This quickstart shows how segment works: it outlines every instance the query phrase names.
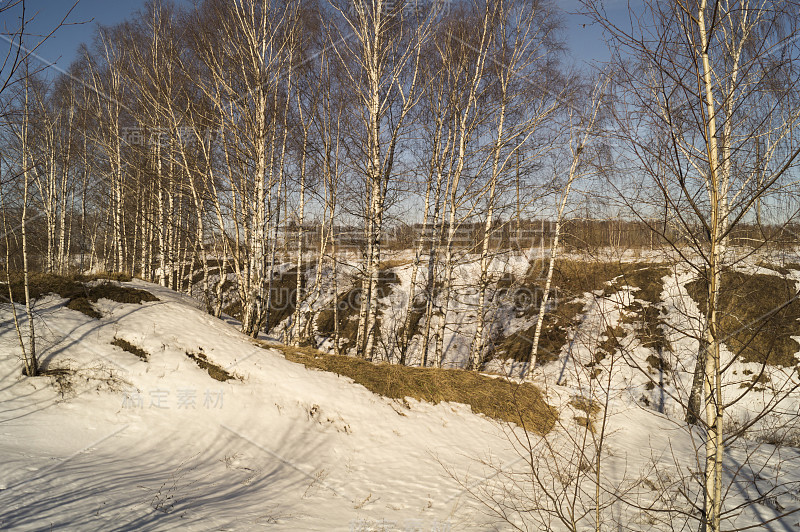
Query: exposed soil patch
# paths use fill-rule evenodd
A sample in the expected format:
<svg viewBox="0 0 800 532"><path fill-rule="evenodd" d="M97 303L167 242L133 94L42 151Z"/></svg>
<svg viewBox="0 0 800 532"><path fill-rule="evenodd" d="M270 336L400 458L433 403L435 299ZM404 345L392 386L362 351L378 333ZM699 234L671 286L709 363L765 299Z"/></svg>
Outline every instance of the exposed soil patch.
<svg viewBox="0 0 800 532"><path fill-rule="evenodd" d="M632 295L635 299L625 308L626 312L621 322L633 325L637 337L644 347L649 347L660 353L671 350L671 346L666 336L664 329L667 325L661 312L657 306L661 299L661 294L664 288L663 278L671 273L668 267L656 265L642 267L626 273L618 282L625 285L638 288Z"/></svg>
<svg viewBox="0 0 800 532"><path fill-rule="evenodd" d="M45 295L52 293L68 299L85 294L85 288L84 284L88 279L83 276L61 276L49 274L37 273L29 273L28 277L29 281L29 291L31 299L37 299ZM25 300L24 281L24 275L20 272L12 272L10 275L12 294L15 301L20 302ZM5 288L2 295L7 295Z"/></svg>
<svg viewBox="0 0 800 532"><path fill-rule="evenodd" d="M545 314L537 351L537 364L539 365L554 361L559 358L562 347L566 344L569 329L575 326L579 323L584 303L579 301L560 302L556 300L554 309ZM505 359L512 359L519 362L525 362L529 360L535 334L536 326L535 324L525 330L516 332L507 337L502 337L496 342L493 354L494 358ZM533 316L537 315L532 311Z"/></svg>
<svg viewBox="0 0 800 532"><path fill-rule="evenodd" d="M293 314L295 310L297 301L297 280L298 272L296 267L274 277L272 281L268 329L271 330ZM301 274L302 287L305 288L305 275Z"/></svg>
<svg viewBox="0 0 800 532"><path fill-rule="evenodd" d="M652 373L661 373L671 371L671 366L668 361L662 358L655 355L651 355L647 357L646 361Z"/></svg>
<svg viewBox="0 0 800 532"><path fill-rule="evenodd" d="M361 306L361 289L360 285L340 293L336 300L338 311L339 336L341 340L341 346L345 350L355 345L358 337L358 319ZM335 315L333 305L319 312L316 324L319 335L333 337L335 333ZM399 279L395 273L389 270L381 270L377 285L377 299L382 299L391 294L395 286L399 284ZM376 332L381 330L380 305L377 310ZM422 316L417 317L417 324Z"/></svg>
<svg viewBox="0 0 800 532"><path fill-rule="evenodd" d="M605 333L604 332L605 339L600 342L594 351L592 360L583 366L591 370L589 378L596 379L601 375L603 371L599 364L609 356L613 356L616 352L622 348L620 341L626 334L624 329L618 326L616 327L607 326Z"/></svg>
<svg viewBox="0 0 800 532"><path fill-rule="evenodd" d="M31 272L28 276L29 280L29 291L31 299L37 299L44 295L52 293L66 299L82 296L87 297L87 290L86 283L99 280L111 280L121 282L131 282L131 275L124 273L101 273L89 275L61 275ZM24 276L22 272L11 272L10 276L11 282L12 294L15 301L24 301L25 296L24 287ZM148 293L149 297L154 297Z"/></svg>
<svg viewBox="0 0 800 532"><path fill-rule="evenodd" d="M296 267L280 274L276 273L272 280L269 303L270 307L268 326L269 330L271 330L293 314L295 310L297 301L297 270ZM223 309L224 313L241 321L243 309L241 301L237 300ZM301 289L305 286L304 273L301 280L302 284Z"/></svg>
<svg viewBox="0 0 800 532"><path fill-rule="evenodd" d="M783 277L770 275L750 275L739 272L725 272L722 277L718 306L721 339L741 361L789 367L797 365L795 355L800 349L800 344L790 337L798 334L798 319L800 315L800 300L795 299L796 291L795 281ZM707 283L704 278L685 284L689 294L697 303L704 314L707 306Z"/></svg>
<svg viewBox="0 0 800 532"><path fill-rule="evenodd" d="M28 277L28 287L31 299L37 299L48 294L56 294L62 298L71 300L67 307L84 313L89 317L91 310L83 300L96 301L101 298L109 299L121 303L140 303L152 301L159 301L157 297L147 291L120 285L112 282L102 282L94 286L88 286L88 282L109 280L121 282L131 281L131 276L125 273L100 273L92 275L57 275L46 273L30 273ZM18 271L11 274L11 292L16 302L25 301L25 286L23 274Z"/></svg>
<svg viewBox="0 0 800 532"><path fill-rule="evenodd" d="M220 366L210 361L204 353L195 353L187 351L186 356L192 360L202 369L206 370L210 377L218 381L224 382L236 378L236 376L230 373Z"/></svg>
<svg viewBox="0 0 800 532"><path fill-rule="evenodd" d="M555 307L545 315L537 355L537 364L544 364L558 359L562 348L566 343L569 329L579 324L584 303L578 299L585 293L602 291L603 296L608 297L618 292L622 286L640 287L635 296L649 302L658 303L663 286L661 278L670 272L664 265L652 263L593 262L563 259L555 262L550 299ZM497 339L492 357L502 359L512 359L522 363L529 359L535 331L534 325L526 329ZM657 309L639 303L631 309L636 317L628 319L639 321L639 314L644 324L636 329L649 345L666 344L666 339L658 326L661 322ZM507 274L501 281L502 287L521 286L531 293L542 294L546 274L547 262L537 261L532 262L524 279L516 280ZM523 314L533 319L539 311L538 303L528 307Z"/></svg>
<svg viewBox="0 0 800 532"><path fill-rule="evenodd" d="M123 286L114 282L106 282L105 280L121 282L131 281L130 275L123 273L103 273L91 275L80 275L64 276L52 274L32 273L29 277L29 291L31 299L36 299L48 294L55 294L63 298L68 299L67 308L80 312L94 319L98 319L103 316L91 303L103 298L122 303L139 304L145 302L160 301L157 297L147 291L135 288ZM19 272L15 272L10 275L12 294L15 301L20 302L25 301L24 276ZM87 285L93 281L104 281L92 286Z"/></svg>
<svg viewBox="0 0 800 532"><path fill-rule="evenodd" d="M149 354L144 350L138 347L123 339L115 337L111 344L124 350L136 356L146 363L149 359Z"/></svg>
<svg viewBox="0 0 800 532"><path fill-rule="evenodd" d="M411 332L411 337L421 332L420 329L420 323L425 315L426 308L427 306L425 300L416 300L414 303L409 315L409 329ZM405 338L406 331L405 330L405 323L403 323L398 332L398 336L401 338Z"/></svg>
<svg viewBox="0 0 800 532"><path fill-rule="evenodd" d="M554 267L553 278L553 285L558 287L565 294L574 297L580 296L585 292L592 292L600 290L607 296L617 292L622 285L639 286L645 284L643 280L650 277L647 271L664 266L656 263L636 262L632 263L620 262L585 261L566 259L557 259ZM547 266L547 261L535 260L531 265L526 276L528 280L543 284Z"/></svg>

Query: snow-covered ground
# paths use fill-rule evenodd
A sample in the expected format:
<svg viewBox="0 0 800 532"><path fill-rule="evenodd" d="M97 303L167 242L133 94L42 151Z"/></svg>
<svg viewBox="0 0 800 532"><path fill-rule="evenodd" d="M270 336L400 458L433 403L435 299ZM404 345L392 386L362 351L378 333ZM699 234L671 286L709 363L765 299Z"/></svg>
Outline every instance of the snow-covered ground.
<svg viewBox="0 0 800 532"><path fill-rule="evenodd" d="M683 393L691 374L677 370L687 365L693 348L690 336L672 336L675 376L665 385L661 403L641 404L647 380L635 366L649 355L631 333L625 338L626 353L601 361L612 378L588 379L585 363L606 327L619 324L625 303L636 291L623 289L610 299L587 293L582 324L572 332L560 360L538 370L534 378L561 415L556 428L546 439L531 435L532 455L519 442L526 442L521 430L474 414L464 405L392 401L378 396L346 378L290 363L277 351L258 347L231 326L204 313L193 299L137 280L129 285L152 291L161 301L136 305L100 300L96 305L105 316L97 321L64 307L66 301L52 295L37 302L38 347L45 368L69 368L75 373L59 384L56 377L24 378L8 305L0 310L0 529L143 530L187 529L192 530L466 530L509 529L489 511L520 501L525 513L508 512L509 519L534 531L544 526L534 504L542 494L533 484L528 460L535 455L547 465L535 469L550 477L584 471L581 454L592 463L594 452L577 450L568 437L587 433L575 418L586 414L570 404L577 395L598 400L608 413L601 457L603 522L609 529L640 530L679 528L686 517L660 512L666 506L697 515L679 496L697 489L685 481L701 468L696 450L700 437L687 431L671 394ZM798 450L747 441L729 448L728 465L741 476L731 486L726 507L733 508L777 488L774 494L733 513L727 526L752 526L800 506ZM201 353L239 378L225 382L215 381L186 354ZM670 308L686 304L680 292L685 272L676 272L666 281L662 304ZM149 352L147 362L110 344L118 337ZM800 518L791 516L764 524L762 529L793 530ZM589 511L579 526L593 529L593 499L586 494L577 505ZM795 417L799 401L793 394L780 407ZM667 312L668 320L696 313L695 309ZM736 408L755 409L764 398L755 397ZM560 531L564 526L550 520L546 525ZM481 494L488 508L469 493Z"/></svg>
<svg viewBox="0 0 800 532"><path fill-rule="evenodd" d="M135 282L158 296L162 301L135 305L99 300L104 319L94 320L64 307L65 301L51 296L38 304L41 355L46 366L73 368L73 388L62 396L50 377L22 378L9 311L3 311L0 411L0 529L165 529L177 527L199 530L251 529L264 526L289 530L342 530L391 522L400 528L417 525L427 529L459 529L484 522L469 506L458 483L448 477L442 463L464 476L480 453L490 453L504 461L517 458L500 426L460 405L411 403L411 407L375 395L346 379L286 361L278 351L261 349L231 327L198 310L192 300L159 287ZM225 382L215 381L186 356L186 351L200 352L242 378ZM148 363L109 344L117 336L150 352Z"/></svg>

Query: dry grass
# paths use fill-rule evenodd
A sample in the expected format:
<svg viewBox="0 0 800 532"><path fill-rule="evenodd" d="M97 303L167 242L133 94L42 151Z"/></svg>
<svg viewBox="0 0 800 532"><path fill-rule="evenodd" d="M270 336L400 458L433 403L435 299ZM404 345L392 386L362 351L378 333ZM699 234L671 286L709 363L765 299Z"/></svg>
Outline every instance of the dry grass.
<svg viewBox="0 0 800 532"><path fill-rule="evenodd" d="M573 396L569 403L572 407L586 414L585 416L575 416L574 419L576 423L594 433L596 432L595 421L596 416L602 411L601 405L595 400L581 396Z"/></svg>
<svg viewBox="0 0 800 532"><path fill-rule="evenodd" d="M598 414L602 409L598 402L594 400L581 396L574 396L569 403L572 407L585 413L589 416L592 417Z"/></svg>
<svg viewBox="0 0 800 532"><path fill-rule="evenodd" d="M31 299L37 299L48 294L55 294L63 298L71 300L81 298L96 301L101 298L105 298L122 303L136 303L158 301L157 297L146 291L134 288L124 287L114 283L104 282L91 287L86 284L92 281L111 279L115 281L126 282L132 280L128 274L120 273L104 273L89 275L62 275L38 273L30 273L29 278L29 291ZM19 272L14 272L10 275L12 292L15 301L24 301L25 295L23 274ZM79 306L81 301L74 305Z"/></svg>
<svg viewBox="0 0 800 532"><path fill-rule="evenodd" d="M800 301L795 298L795 281L786 278L770 275L750 275L739 272L724 272L722 279L718 309L720 316L720 337L732 352L738 355L741 361L789 367L797 365L794 354L800 350L800 344L791 337L798 334L798 319L800 315ZM703 313L707 309L707 285L705 280L701 279L686 284L687 291L698 304Z"/></svg>
<svg viewBox="0 0 800 532"><path fill-rule="evenodd" d="M544 435L552 429L558 416L557 411L545 402L538 388L528 383L519 384L500 378L491 378L474 372L452 369L423 368L386 364L376 364L354 357L328 355L310 348L297 348L259 343L262 347L280 349L288 360L303 364L308 367L343 375L352 379L374 393L391 399L403 400L408 397L435 404L444 401L469 405L474 413L480 413L497 420L514 423L536 433Z"/></svg>
<svg viewBox="0 0 800 532"><path fill-rule="evenodd" d="M640 289L634 293L636 298L652 303L659 303L663 286L663 278L671 273L670 268L662 264L646 263L634 263L634 268L624 273L621 278L617 280L617 284L622 284Z"/></svg>
<svg viewBox="0 0 800 532"><path fill-rule="evenodd" d="M149 358L149 354L144 350L138 347L123 339L115 337L111 344L122 349L127 352L133 354L145 362L148 362Z"/></svg>
<svg viewBox="0 0 800 532"><path fill-rule="evenodd" d="M582 427L586 428L593 433L595 433L595 429L593 421L591 418L583 416L577 416L573 418L577 424Z"/></svg>
<svg viewBox="0 0 800 532"><path fill-rule="evenodd" d="M96 319L102 318L102 314L94 308L90 301L85 297L81 296L70 299L66 306L70 309L80 312L91 318Z"/></svg>
<svg viewBox="0 0 800 532"><path fill-rule="evenodd" d="M618 326L615 327L607 326L605 333L605 339L599 343L593 353L593 360L583 365L590 370L590 378L595 379L599 377L602 373L602 368L597 366L607 357L614 355L617 351L623 349L619 340L625 336L625 332L623 328Z"/></svg>
<svg viewBox="0 0 800 532"><path fill-rule="evenodd" d="M186 356L192 360L202 369L206 370L210 377L221 382L237 378L236 376L230 373L220 366L210 361L204 353L195 353L187 351Z"/></svg>

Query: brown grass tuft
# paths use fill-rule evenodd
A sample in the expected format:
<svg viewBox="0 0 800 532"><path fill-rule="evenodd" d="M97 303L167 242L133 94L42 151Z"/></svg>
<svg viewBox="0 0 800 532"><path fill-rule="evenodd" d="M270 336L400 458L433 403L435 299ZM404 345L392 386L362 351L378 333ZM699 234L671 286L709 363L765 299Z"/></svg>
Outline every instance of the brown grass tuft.
<svg viewBox="0 0 800 532"><path fill-rule="evenodd" d="M102 318L102 314L98 311L97 311L86 297L81 296L70 299L66 306L70 309L80 312L91 318L96 319Z"/></svg>
<svg viewBox="0 0 800 532"><path fill-rule="evenodd" d="M596 415L601 411L601 407L597 401L581 396L575 396L570 400L569 404L578 410L585 412L588 416L592 417Z"/></svg>
<svg viewBox="0 0 800 532"><path fill-rule="evenodd" d="M591 418L583 416L577 416L573 418L579 426L586 428L593 433L595 432L594 422Z"/></svg>
<svg viewBox="0 0 800 532"><path fill-rule="evenodd" d="M545 402L539 389L530 383L519 384L500 378L491 378L475 372L453 369L422 368L387 364L375 364L355 357L328 355L313 349L274 345L258 342L262 347L279 349L288 360L303 364L308 367L336 373L350 378L374 393L393 399L403 400L407 397L435 404L444 401L469 405L475 413L481 413L494 419L514 423L531 431L544 435L552 429L558 416L557 411Z"/></svg>
<svg viewBox="0 0 800 532"><path fill-rule="evenodd" d="M236 376L230 373L220 366L210 361L204 353L195 353L187 351L186 353L187 357L194 361L200 368L206 370L210 377L218 381L223 382L236 378Z"/></svg>
<svg viewBox="0 0 800 532"><path fill-rule="evenodd" d="M149 354L144 350L138 347L123 339L115 337L111 344L122 349L127 352L133 354L145 362L148 362L149 358Z"/></svg>

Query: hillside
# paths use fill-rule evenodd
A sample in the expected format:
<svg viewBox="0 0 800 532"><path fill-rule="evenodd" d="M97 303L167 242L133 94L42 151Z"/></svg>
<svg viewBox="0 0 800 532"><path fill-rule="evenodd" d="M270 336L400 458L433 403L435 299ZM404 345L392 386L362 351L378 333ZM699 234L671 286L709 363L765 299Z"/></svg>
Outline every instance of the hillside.
<svg viewBox="0 0 800 532"><path fill-rule="evenodd" d="M544 494L539 483L556 478L589 481L599 470L603 480L602 511L624 530L668 529L674 516L660 511L666 503L691 515L694 510L676 494L687 489L686 475L698 469L694 435L682 428L682 412L673 398L685 393L691 378L691 357L696 345L685 325L699 310L687 293L689 274L658 265L632 268L625 279L603 279L598 289L573 294L582 301L557 353L534 374L534 382L559 415L552 430L526 433L518 426L477 414L461 403L419 401L391 391L391 366L376 366L371 378L387 397L376 394L347 377L352 365L317 352L270 348L239 333L233 325L207 315L195 300L141 280L118 285L150 292L158 300L120 303L100 296L90 302L99 319L67 307L70 299L51 294L38 298L36 308L39 350L47 376L23 377L9 305L0 308L0 376L0 452L4 464L0 487L0 528L28 530L53 528L121 530L133 529L246 530L263 527L278 530L467 530L508 529L505 519L532 529L565 529L555 514L534 510ZM736 481L727 502L732 508L749 500L751 505L729 517L737 527L763 522L797 506L797 448L775 445L755 429L770 425L791 428L786 415L775 413L754 426L752 435L729 449L730 466L739 468L751 482ZM768 384L753 389L732 411L733 420L745 420L748 413L781 396L780 412L796 412L800 403L791 383L798 381L794 368L740 361L733 372L740 380L726 383L726 395L755 377ZM584 524L591 523L594 505L591 492L570 503ZM642 328L656 318L644 308L657 306L656 332ZM777 531L797 521L789 517L774 523ZM660 280L659 290L641 279Z"/></svg>
<svg viewBox="0 0 800 532"><path fill-rule="evenodd" d="M419 519L428 524L449 522L457 529L472 521L459 484L448 478L439 460L464 476L476 456L488 451L506 461L515 457L501 426L461 405L384 399L333 373L316 371L288 361L276 350L260 348L226 324L200 311L192 300L151 284L136 282L131 285L154 293L161 301L140 304L120 304L101 298L95 305L104 317L95 320L65 307L66 300L50 295L37 303L44 367L50 372L67 367L72 374L24 378L14 350L15 335L7 308L3 310L0 454L4 457L0 520L1 528L36 529L67 526L72 529L248 529L266 525L289 530L348 530L353 520L379 521ZM236 377L223 383L212 378L186 354L201 353ZM147 362L110 344L118 337L148 352Z"/></svg>

